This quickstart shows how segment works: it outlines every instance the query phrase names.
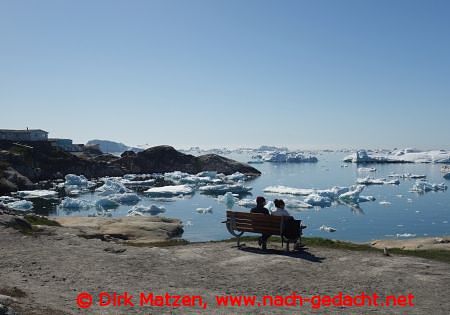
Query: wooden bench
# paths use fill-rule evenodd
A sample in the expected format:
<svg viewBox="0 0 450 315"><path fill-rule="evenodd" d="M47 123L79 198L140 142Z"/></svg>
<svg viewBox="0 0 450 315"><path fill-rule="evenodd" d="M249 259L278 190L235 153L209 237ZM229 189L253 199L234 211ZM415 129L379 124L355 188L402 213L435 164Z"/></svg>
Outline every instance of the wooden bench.
<svg viewBox="0 0 450 315"><path fill-rule="evenodd" d="M227 220L222 223L225 223L228 230L231 234L237 238L237 246L240 247L240 239L245 232L256 233L261 233L280 236L282 239L282 243L286 241L286 250L289 251L289 243L301 242L302 229L307 227L301 225L301 220L296 220L291 217L273 216L262 214L241 212L227 211Z"/></svg>

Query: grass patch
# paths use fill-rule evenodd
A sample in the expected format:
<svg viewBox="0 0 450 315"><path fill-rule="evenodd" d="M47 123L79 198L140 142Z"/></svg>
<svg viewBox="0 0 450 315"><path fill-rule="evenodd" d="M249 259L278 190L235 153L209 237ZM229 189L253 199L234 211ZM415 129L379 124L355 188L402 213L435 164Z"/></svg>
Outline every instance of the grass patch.
<svg viewBox="0 0 450 315"><path fill-rule="evenodd" d="M32 225L37 225L56 226L61 226L61 224L53 220L48 219L47 217L34 215L29 214L24 216L25 220L29 222Z"/></svg>

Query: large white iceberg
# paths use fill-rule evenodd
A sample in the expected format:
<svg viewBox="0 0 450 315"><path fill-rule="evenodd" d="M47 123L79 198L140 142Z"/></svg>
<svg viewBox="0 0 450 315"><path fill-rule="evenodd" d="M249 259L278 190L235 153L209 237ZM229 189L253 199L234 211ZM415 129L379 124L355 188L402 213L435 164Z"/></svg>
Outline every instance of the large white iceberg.
<svg viewBox="0 0 450 315"><path fill-rule="evenodd" d="M154 187L145 191L145 193L149 195L151 197L169 197L183 195L189 195L194 193L194 189L191 187L187 185L175 185L173 186Z"/></svg>
<svg viewBox="0 0 450 315"><path fill-rule="evenodd" d="M268 162L283 163L295 163L310 162L314 162L312 163L318 162L318 160L315 156L307 155L302 154L304 153L296 152L282 152L274 151L276 152L271 152L266 155L263 159Z"/></svg>
<svg viewBox="0 0 450 315"><path fill-rule="evenodd" d="M363 163L450 163L450 151L444 150L423 151L414 149L402 149L388 152L384 152L378 153L374 152L370 152L370 154L365 150L360 150L344 158L344 162Z"/></svg>

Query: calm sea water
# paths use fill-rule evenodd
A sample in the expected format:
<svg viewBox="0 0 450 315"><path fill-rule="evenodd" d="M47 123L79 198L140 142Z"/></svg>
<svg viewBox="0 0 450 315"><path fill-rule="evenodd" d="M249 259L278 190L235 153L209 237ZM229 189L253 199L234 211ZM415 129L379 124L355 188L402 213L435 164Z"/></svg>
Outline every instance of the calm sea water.
<svg viewBox="0 0 450 315"><path fill-rule="evenodd" d="M327 208L316 208L297 211L288 209L295 218L303 220L308 227L304 232L304 236L318 236L351 241L367 241L383 238L396 238L398 234L414 234L418 236L433 236L450 235L450 195L449 190L442 192L430 192L421 195L409 192L415 181L411 179L400 179L400 185L367 186L362 195L373 195L377 201L361 203L359 209L352 209L344 205L337 205ZM266 163L253 165L262 172L262 176L246 183L253 188L251 195L245 198L254 198L259 195L265 195L269 201L280 197L288 200L292 196L280 196L264 194L263 189L268 186L281 185L299 188L309 188L326 189L335 186L352 186L358 177L363 177L369 174L377 178L386 177L392 173L427 174L427 180L433 183L450 182L443 179L439 165L427 164L387 164L369 165L376 168L377 172L359 173L355 164L348 164L348 167L341 167L344 153L324 153L318 156L319 163L289 164ZM221 240L231 237L222 222L225 218L225 206L213 197L196 193L193 197L172 202L156 202L144 197L139 204L146 205L156 204L164 206L167 211L161 215L181 219L185 225L184 238L191 241ZM49 204L38 206L38 212L48 212L54 215L86 215L97 212L93 209L87 211L69 212L53 208L43 209ZM121 206L113 211L113 216L125 216L131 206ZM213 213L203 214L197 213L196 208L213 206ZM228 157L247 162L249 157L243 154L233 154ZM333 226L337 231L332 233L319 230L321 225ZM96 194L85 194L79 197L88 200L97 200ZM245 211L250 210L235 205L234 210ZM390 205L381 205L379 201L388 201ZM304 199L298 195L297 199Z"/></svg>

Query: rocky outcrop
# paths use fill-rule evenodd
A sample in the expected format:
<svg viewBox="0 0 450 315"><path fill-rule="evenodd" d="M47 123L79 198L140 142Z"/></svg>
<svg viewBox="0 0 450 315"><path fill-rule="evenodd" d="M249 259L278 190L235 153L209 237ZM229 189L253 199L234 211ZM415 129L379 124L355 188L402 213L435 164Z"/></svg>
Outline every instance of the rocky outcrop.
<svg viewBox="0 0 450 315"><path fill-rule="evenodd" d="M128 154L124 155L114 163L123 168L127 169L132 173L161 173L175 171L175 170L194 174L203 171L215 171L228 175L236 172L240 172L252 176L257 176L261 174L258 170L248 165L214 154L210 154L197 157L179 152L170 146L156 146L133 155Z"/></svg>

